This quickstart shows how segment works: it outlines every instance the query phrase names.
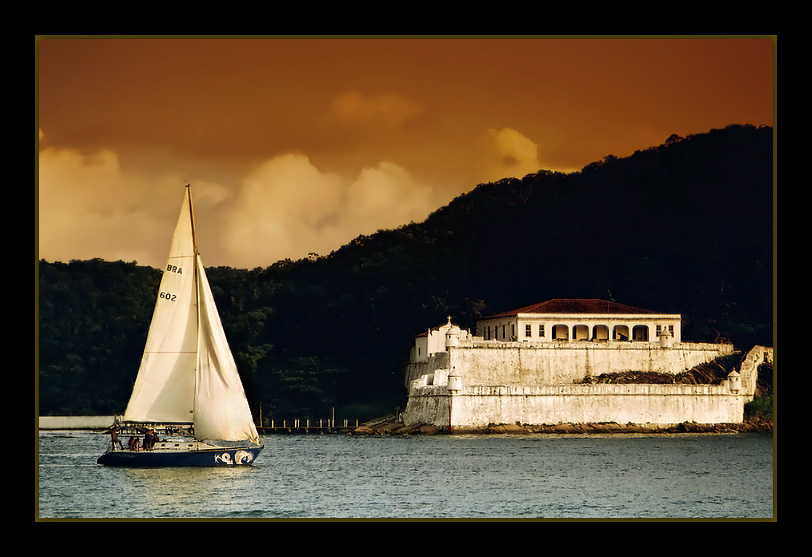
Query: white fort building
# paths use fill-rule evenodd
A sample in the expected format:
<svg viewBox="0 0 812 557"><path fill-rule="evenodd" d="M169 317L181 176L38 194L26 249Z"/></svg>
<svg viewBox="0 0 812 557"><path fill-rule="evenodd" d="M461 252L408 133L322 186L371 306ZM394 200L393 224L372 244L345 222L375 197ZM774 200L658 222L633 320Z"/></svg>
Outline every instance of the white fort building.
<svg viewBox="0 0 812 557"><path fill-rule="evenodd" d="M602 423L670 425L686 422L707 423L742 423L744 404L754 397L757 365L766 357L771 358L771 349L760 347L750 364L717 384L594 384L591 379L601 374L631 371L677 374L734 352L732 344L686 343L681 339L681 315L660 313L599 299L556 299L480 319L473 334L449 322L416 336L406 373L408 402L402 418L406 425L427 424L448 428L473 428L504 424L536 425L570 423Z"/></svg>

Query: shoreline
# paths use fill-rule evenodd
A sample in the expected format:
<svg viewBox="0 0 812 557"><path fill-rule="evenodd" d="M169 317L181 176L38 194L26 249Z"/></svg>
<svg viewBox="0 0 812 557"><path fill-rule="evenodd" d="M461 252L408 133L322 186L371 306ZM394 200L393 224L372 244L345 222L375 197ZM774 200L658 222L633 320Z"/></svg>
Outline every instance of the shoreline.
<svg viewBox="0 0 812 557"><path fill-rule="evenodd" d="M393 418L373 425L361 425L350 433L356 435L427 435L442 434L451 435L474 434L642 434L723 433L748 433L773 431L773 422L759 419L748 420L738 423L702 424L687 422L666 426L646 424L618 424L613 422L581 424L568 423L551 425L492 424L482 427L455 427L450 430L446 427L439 427L434 425L418 424L408 426Z"/></svg>

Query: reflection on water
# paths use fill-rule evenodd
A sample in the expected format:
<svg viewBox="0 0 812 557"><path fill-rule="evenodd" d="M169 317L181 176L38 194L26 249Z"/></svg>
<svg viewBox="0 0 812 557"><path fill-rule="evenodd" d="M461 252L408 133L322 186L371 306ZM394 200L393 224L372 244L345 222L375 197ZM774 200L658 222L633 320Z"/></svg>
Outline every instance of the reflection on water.
<svg viewBox="0 0 812 557"><path fill-rule="evenodd" d="M232 485L238 485L244 480L244 476L256 472L252 467L205 468L161 468L157 469L125 468L120 470L119 484L122 488L121 495L126 497L134 507L154 506L160 513L163 509L168 511L177 507L191 509L198 508L206 504L207 499L229 498L238 495L230 492Z"/></svg>
<svg viewBox="0 0 812 557"><path fill-rule="evenodd" d="M108 442L105 435L83 432L41 432L39 450L39 516L58 518L152 518L169 517L264 518L547 518L769 518L773 516L773 450L771 434L712 435L544 435L392 436L302 435L265 437L266 448L252 467L135 469L102 467L94 463Z"/></svg>

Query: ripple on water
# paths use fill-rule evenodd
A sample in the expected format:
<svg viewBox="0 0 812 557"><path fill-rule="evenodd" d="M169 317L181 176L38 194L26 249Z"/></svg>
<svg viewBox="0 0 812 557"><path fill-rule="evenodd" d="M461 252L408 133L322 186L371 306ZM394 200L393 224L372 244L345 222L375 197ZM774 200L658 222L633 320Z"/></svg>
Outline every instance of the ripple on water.
<svg viewBox="0 0 812 557"><path fill-rule="evenodd" d="M635 437L629 436L417 436L413 437L273 436L266 438L266 448L253 467L226 468L121 469L98 466L94 460L105 450L106 436L82 433L67 435L41 435L39 449L39 516L65 518L210 518L637 518L746 517L767 518L773 515L772 435Z"/></svg>

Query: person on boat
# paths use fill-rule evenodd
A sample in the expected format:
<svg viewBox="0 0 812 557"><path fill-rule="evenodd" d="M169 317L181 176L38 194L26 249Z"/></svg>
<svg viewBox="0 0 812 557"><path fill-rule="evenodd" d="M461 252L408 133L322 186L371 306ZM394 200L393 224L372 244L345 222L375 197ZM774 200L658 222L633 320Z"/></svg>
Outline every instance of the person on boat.
<svg viewBox="0 0 812 557"><path fill-rule="evenodd" d="M144 439L144 450L151 450L153 447L155 441L154 430L151 429L146 432Z"/></svg>
<svg viewBox="0 0 812 557"><path fill-rule="evenodd" d="M118 437L117 431L117 426L113 426L110 431L111 436L112 450L116 450L115 449L116 444L118 444L121 449L123 450L123 446L120 441Z"/></svg>
<svg viewBox="0 0 812 557"><path fill-rule="evenodd" d="M134 451L140 450L140 439L135 435L131 436L128 442L128 449L131 450L136 450Z"/></svg>

